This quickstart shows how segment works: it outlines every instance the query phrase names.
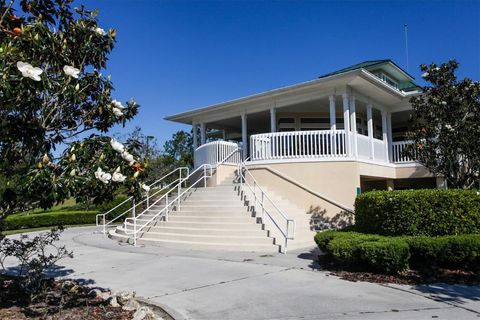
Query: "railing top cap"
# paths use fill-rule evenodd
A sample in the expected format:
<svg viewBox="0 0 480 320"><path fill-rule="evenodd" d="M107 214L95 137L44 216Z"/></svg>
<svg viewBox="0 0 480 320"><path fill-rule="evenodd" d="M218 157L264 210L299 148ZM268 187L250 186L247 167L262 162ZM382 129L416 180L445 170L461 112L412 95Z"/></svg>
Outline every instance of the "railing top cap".
<svg viewBox="0 0 480 320"><path fill-rule="evenodd" d="M259 134L251 135L251 137L261 137L279 135L295 135L310 134L314 133L315 134L320 134L339 133L343 133L344 131L343 129L340 129L336 130L318 130L298 131L289 131L281 132L263 133Z"/></svg>
<svg viewBox="0 0 480 320"><path fill-rule="evenodd" d="M208 142L204 144L203 144L197 148L197 150L199 149L207 146L220 144L232 146L238 146L238 144L234 142L222 141L211 141L213 142Z"/></svg>

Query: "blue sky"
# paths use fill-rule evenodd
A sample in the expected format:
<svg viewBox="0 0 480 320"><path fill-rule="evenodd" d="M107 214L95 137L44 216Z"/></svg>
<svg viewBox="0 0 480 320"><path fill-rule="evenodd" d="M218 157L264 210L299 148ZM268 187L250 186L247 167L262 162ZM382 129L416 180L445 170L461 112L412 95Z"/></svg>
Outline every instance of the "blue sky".
<svg viewBox="0 0 480 320"><path fill-rule="evenodd" d="M110 57L107 73L111 74L116 90L113 97L125 101L134 97L141 106L139 115L124 128L115 128L114 132L130 131L136 126L140 126L145 134L155 136L161 144L177 130L191 128L163 120L164 116L295 83L310 80L337 69L366 60L390 58L406 69L404 34L404 23L408 24L410 72L421 83L418 65L422 63L443 62L455 57L460 63L459 76L480 80L480 1L344 1L291 2L249 1L206 2L166 1L87 0L83 2L89 8L100 9L100 27L117 29L117 45Z"/></svg>

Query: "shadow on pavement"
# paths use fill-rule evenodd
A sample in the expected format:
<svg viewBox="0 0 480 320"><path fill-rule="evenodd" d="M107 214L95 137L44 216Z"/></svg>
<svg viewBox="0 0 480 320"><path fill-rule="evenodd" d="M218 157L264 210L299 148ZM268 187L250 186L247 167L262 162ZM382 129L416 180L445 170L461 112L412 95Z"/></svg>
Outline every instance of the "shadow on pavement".
<svg viewBox="0 0 480 320"><path fill-rule="evenodd" d="M468 302L466 300L475 301L480 301L480 286L474 286L455 284L456 285L439 283L439 284L422 285L418 285L413 288L418 291L439 299L446 302L452 302L460 304Z"/></svg>
<svg viewBox="0 0 480 320"><path fill-rule="evenodd" d="M322 253L321 252L318 248L312 248L314 249L310 249L308 252L304 252L297 255L298 258L307 260L311 260L311 262L309 265L309 267L315 270L320 270L322 269L320 264L318 260L318 256Z"/></svg>

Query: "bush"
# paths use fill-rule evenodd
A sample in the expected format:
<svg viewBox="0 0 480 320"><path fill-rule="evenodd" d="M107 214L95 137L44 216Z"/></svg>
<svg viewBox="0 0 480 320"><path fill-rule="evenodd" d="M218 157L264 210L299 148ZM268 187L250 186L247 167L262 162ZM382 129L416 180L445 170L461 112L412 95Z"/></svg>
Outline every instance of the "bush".
<svg viewBox="0 0 480 320"><path fill-rule="evenodd" d="M410 256L409 245L401 239L395 238L390 238L388 239L383 239L378 241L362 242L358 245L359 249L360 260L366 263L376 271L388 273L397 273L408 269L408 263Z"/></svg>
<svg viewBox="0 0 480 320"><path fill-rule="evenodd" d="M368 192L358 196L355 202L355 219L356 229L360 232L394 236L406 235L411 236L436 236L480 233L480 196L477 191L454 189L449 190L431 189L425 190L381 191Z"/></svg>
<svg viewBox="0 0 480 320"><path fill-rule="evenodd" d="M49 211L41 211L30 213L23 213L7 216L2 222L3 230L14 230L40 227L63 226L73 225L94 224L96 223L96 215L100 213L104 213L115 207L127 199L127 196L123 195L119 195L112 200L101 205L91 206L87 206L84 204L78 204L66 207L62 207ZM131 202L127 202L120 206L107 215L107 221L111 220L123 213L127 210L131 208ZM122 218L117 221L122 222ZM123 217L126 218L128 214Z"/></svg>
<svg viewBox="0 0 480 320"><path fill-rule="evenodd" d="M6 217L2 222L3 226L5 230L14 230L40 227L61 226L74 225L91 224L95 224L95 218L99 211L56 211L58 212L53 212L11 215Z"/></svg>
<svg viewBox="0 0 480 320"><path fill-rule="evenodd" d="M393 237L359 233L354 232L325 231L316 234L315 240L320 249L330 258L340 264L363 266L384 273L398 273L410 267L422 269L437 266L447 268L459 268L478 271L480 267L480 234L475 234L452 236L429 237L425 236L415 237Z"/></svg>
<svg viewBox="0 0 480 320"><path fill-rule="evenodd" d="M364 265L377 271L385 273L397 273L408 269L408 260L410 256L409 249L407 244L403 239L385 237L374 235L363 234L352 232L344 232L329 231L319 233L315 236L315 240L321 250L338 263L345 264Z"/></svg>
<svg viewBox="0 0 480 320"><path fill-rule="evenodd" d="M480 267L480 235L475 234L469 235L448 236L438 237L404 237L409 246L411 254L410 264L414 267L422 267L434 265L447 268L457 268L478 270Z"/></svg>

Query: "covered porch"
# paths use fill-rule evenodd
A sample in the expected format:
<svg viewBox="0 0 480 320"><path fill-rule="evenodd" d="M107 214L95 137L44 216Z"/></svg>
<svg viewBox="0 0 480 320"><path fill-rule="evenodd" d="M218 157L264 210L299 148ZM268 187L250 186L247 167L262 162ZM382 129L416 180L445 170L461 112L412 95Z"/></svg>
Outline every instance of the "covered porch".
<svg viewBox="0 0 480 320"><path fill-rule="evenodd" d="M413 161L403 156L403 150L409 142L405 140L410 110L402 109L394 111L361 95L344 93L338 95L332 94L301 102L279 105L274 101L270 108L256 111L241 112L239 116L225 116L213 121L193 123L193 140L196 164L202 161L216 153L220 156L219 146L224 145L222 150L232 150L228 147L236 143L242 150L242 159L254 162L275 162L308 160L351 160L355 159L378 163L407 163ZM218 141L229 142L223 144Z"/></svg>

